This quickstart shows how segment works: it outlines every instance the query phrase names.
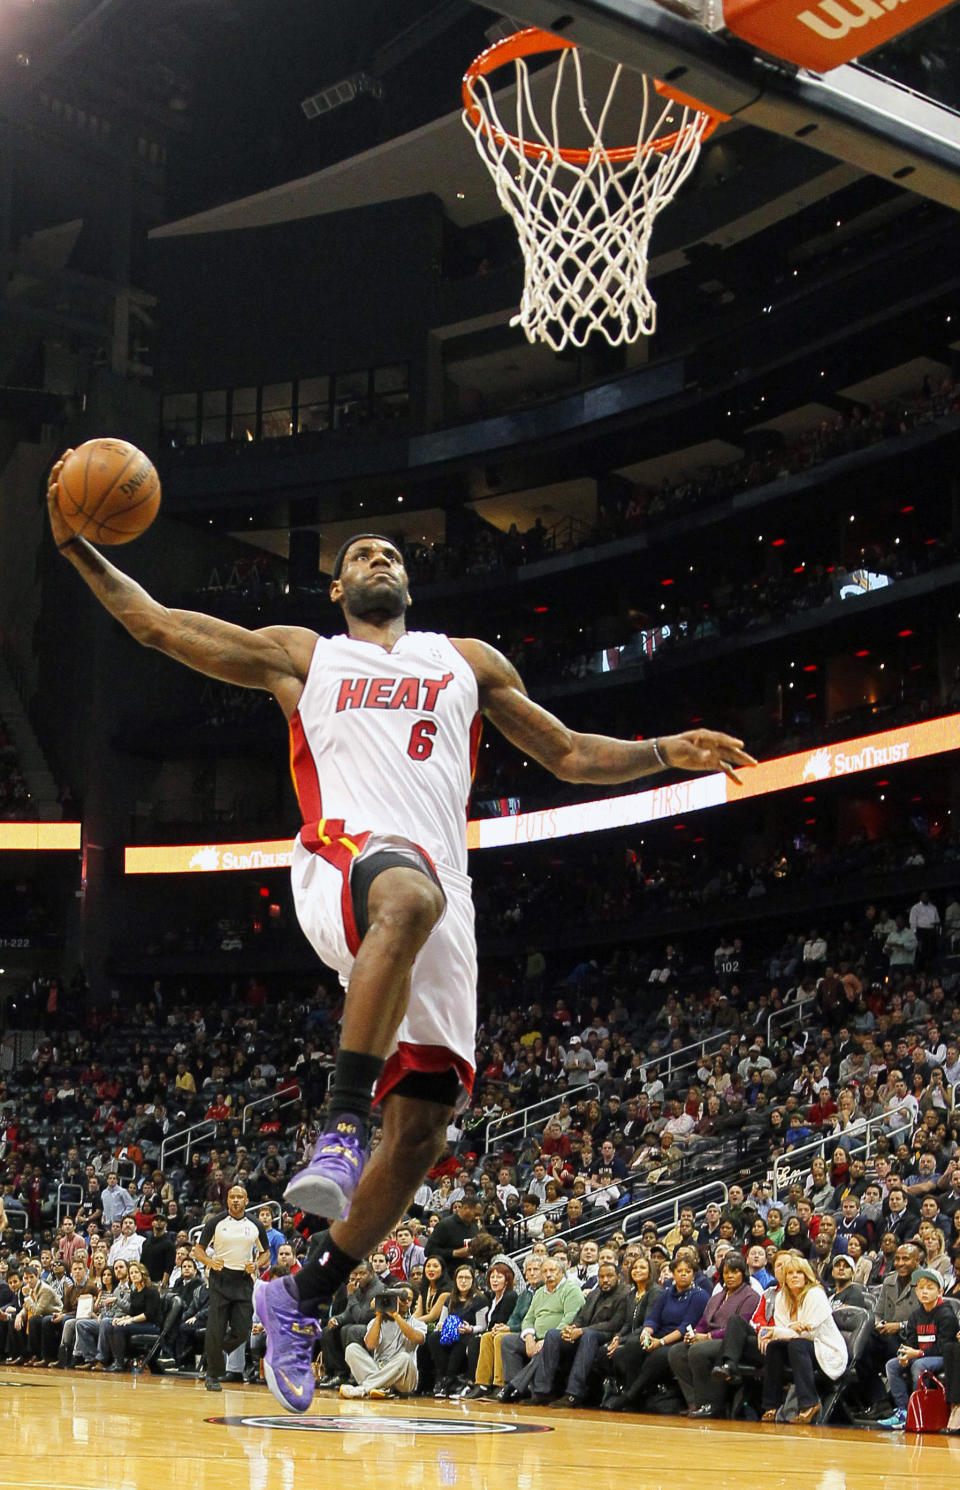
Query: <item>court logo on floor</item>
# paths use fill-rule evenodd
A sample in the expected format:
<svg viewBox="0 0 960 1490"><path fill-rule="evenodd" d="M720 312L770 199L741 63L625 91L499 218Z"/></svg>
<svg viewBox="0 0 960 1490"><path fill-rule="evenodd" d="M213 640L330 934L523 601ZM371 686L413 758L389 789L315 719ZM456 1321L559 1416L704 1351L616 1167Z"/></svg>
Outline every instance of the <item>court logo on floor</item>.
<svg viewBox="0 0 960 1490"><path fill-rule="evenodd" d="M282 1416L247 1415L210 1418L208 1422L218 1425L287 1431L394 1436L412 1434L422 1436L467 1436L507 1434L546 1433L554 1430L546 1426L519 1424L496 1420L406 1417L378 1415L375 1410L365 1414Z"/></svg>

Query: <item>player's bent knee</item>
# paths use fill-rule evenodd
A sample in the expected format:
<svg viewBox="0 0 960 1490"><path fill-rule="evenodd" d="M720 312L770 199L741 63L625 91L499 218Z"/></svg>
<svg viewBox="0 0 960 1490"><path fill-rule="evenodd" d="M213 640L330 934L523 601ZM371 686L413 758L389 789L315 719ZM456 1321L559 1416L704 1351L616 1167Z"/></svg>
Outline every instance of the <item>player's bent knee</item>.
<svg viewBox="0 0 960 1490"><path fill-rule="evenodd" d="M442 915L445 903L443 893L432 881L415 871L395 871L386 873L374 882L370 895L371 925L387 926L411 940L421 943L425 941Z"/></svg>

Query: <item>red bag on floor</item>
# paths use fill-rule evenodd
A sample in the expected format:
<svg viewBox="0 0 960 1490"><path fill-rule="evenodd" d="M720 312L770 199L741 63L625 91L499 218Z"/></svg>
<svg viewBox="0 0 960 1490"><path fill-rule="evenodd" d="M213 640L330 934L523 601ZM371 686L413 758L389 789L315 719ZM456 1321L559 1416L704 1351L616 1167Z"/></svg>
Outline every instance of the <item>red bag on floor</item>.
<svg viewBox="0 0 960 1490"><path fill-rule="evenodd" d="M932 1371L922 1371L919 1377L917 1389L910 1396L907 1410L906 1431L918 1433L942 1432L946 1428L949 1414L944 1385Z"/></svg>

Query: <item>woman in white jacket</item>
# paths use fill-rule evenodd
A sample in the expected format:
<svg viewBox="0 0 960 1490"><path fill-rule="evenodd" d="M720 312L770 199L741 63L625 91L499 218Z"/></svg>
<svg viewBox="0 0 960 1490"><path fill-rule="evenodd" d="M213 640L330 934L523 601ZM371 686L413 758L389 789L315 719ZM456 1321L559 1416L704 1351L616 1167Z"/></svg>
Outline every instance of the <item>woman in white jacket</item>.
<svg viewBox="0 0 960 1490"><path fill-rule="evenodd" d="M806 1424L816 1422L821 1408L814 1376L815 1365L834 1381L843 1374L848 1362L846 1345L833 1318L826 1293L820 1285L809 1262L802 1258L791 1256L784 1270L783 1286L776 1297L772 1330L757 1342L765 1356L763 1380L762 1421L773 1421L783 1398L783 1377L788 1366L792 1372L798 1407L797 1421Z"/></svg>

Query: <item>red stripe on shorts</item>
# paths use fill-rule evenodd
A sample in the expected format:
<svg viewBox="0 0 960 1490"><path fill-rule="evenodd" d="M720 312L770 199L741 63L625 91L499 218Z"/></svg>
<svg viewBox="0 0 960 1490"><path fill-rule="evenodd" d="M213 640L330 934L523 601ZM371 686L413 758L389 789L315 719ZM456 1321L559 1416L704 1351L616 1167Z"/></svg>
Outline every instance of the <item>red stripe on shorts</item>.
<svg viewBox="0 0 960 1490"><path fill-rule="evenodd" d="M419 1072L441 1074L453 1068L468 1093L472 1092L475 1075L474 1067L446 1047L399 1042L397 1050L387 1059L376 1088L373 1102L378 1103L410 1072Z"/></svg>
<svg viewBox="0 0 960 1490"><path fill-rule="evenodd" d="M340 871L342 877L341 900L341 911L346 942L352 955L356 956L360 946L361 938L356 923L350 887L350 868L371 835L369 831L354 835L345 835L343 820L328 819L304 825L300 834L301 843L307 849Z"/></svg>

